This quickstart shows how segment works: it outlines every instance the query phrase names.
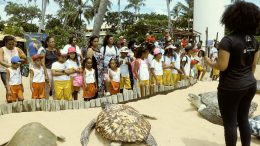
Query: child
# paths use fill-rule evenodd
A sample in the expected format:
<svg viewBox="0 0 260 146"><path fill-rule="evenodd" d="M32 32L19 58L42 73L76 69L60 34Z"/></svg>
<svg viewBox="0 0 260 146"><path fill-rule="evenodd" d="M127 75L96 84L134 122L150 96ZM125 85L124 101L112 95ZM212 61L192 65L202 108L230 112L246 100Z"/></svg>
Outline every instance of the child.
<svg viewBox="0 0 260 146"><path fill-rule="evenodd" d="M205 52L202 50L201 49L198 53L198 57L195 57L195 58L198 62L197 66L196 64L197 67L198 75L197 79L201 81L202 81L204 76L206 72L205 68L203 67L205 66L204 63L204 58L203 57L205 56Z"/></svg>
<svg viewBox="0 0 260 146"><path fill-rule="evenodd" d="M111 58L109 62L109 66L108 73L110 80L110 88L109 86L110 95L112 95L116 94L120 92L120 68L117 67L116 60L115 58Z"/></svg>
<svg viewBox="0 0 260 146"><path fill-rule="evenodd" d="M172 85L173 81L172 80L172 69L174 68L174 64L173 49L176 48L172 45L171 45L167 47L166 48L163 58L163 84L167 86L168 86Z"/></svg>
<svg viewBox="0 0 260 146"><path fill-rule="evenodd" d="M149 52L149 50L145 47L139 47L137 51L136 58L137 58L135 62L134 63L134 73L135 77L139 83L141 92L141 97L144 97L145 95L145 86L150 86L149 79L150 81L149 71L148 64L147 66L146 60L148 56Z"/></svg>
<svg viewBox="0 0 260 146"><path fill-rule="evenodd" d="M24 99L23 94L24 90L22 82L22 78L20 70L20 65L21 61L20 57L16 56L15 56L11 58L11 67L6 69L6 80L7 94L8 92L7 98L7 102L9 103L16 102L18 98L18 101L23 101L22 100Z"/></svg>
<svg viewBox="0 0 260 146"><path fill-rule="evenodd" d="M119 59L120 67L120 72L121 76L120 81L120 88L121 90L126 89L128 90L131 89L130 72L132 70L129 70L129 66L131 62L130 58L126 55L128 55L128 48L126 47L122 47L120 50L120 54L121 54Z"/></svg>
<svg viewBox="0 0 260 146"><path fill-rule="evenodd" d="M185 48L185 52L186 54L182 57L181 64L181 69L183 73L182 78L182 79L186 79L190 78L191 68L191 56L193 52L192 49L193 49L192 46L188 46Z"/></svg>
<svg viewBox="0 0 260 146"><path fill-rule="evenodd" d="M175 47L173 54L174 62L174 69L172 69L172 79L173 85L176 85L177 82L181 80L181 76L183 73L180 66L181 64L181 54L182 54L181 50L181 46L179 44L175 44L176 49Z"/></svg>
<svg viewBox="0 0 260 146"><path fill-rule="evenodd" d="M163 70L161 58L162 58L162 54L159 49L160 48L156 48L154 51L154 58L151 65L152 82L153 85L162 85L163 83Z"/></svg>
<svg viewBox="0 0 260 146"><path fill-rule="evenodd" d="M78 54L76 52L76 48L74 47L69 47L68 50L68 58L66 62L65 61L66 66L70 71L71 74L70 75L72 82L72 91L73 89L72 95L75 101L76 100L78 99L78 93L83 83L83 79L81 66L79 61L78 58Z"/></svg>
<svg viewBox="0 0 260 146"><path fill-rule="evenodd" d="M51 69L53 77L54 85L55 96L57 100L63 100L61 99L70 100L72 99L71 92L71 81L69 75L70 73L71 75L71 71L66 68L65 62L67 58L67 53L61 51L57 54L58 56L58 61L54 62L52 65Z"/></svg>
<svg viewBox="0 0 260 146"><path fill-rule="evenodd" d="M86 58L83 62L83 71L84 69L83 76L83 80L84 84L83 89L83 95L84 101L88 101L95 96L95 95L97 91L97 84L95 76L95 71L92 67L92 58Z"/></svg>
<svg viewBox="0 0 260 146"><path fill-rule="evenodd" d="M37 99L46 98L45 93L45 81L49 82L48 81L48 76L46 70L45 71L42 65L41 60L44 57L40 55L37 55L37 54L32 56L33 63L30 69L30 88L32 93L32 97L33 99Z"/></svg>

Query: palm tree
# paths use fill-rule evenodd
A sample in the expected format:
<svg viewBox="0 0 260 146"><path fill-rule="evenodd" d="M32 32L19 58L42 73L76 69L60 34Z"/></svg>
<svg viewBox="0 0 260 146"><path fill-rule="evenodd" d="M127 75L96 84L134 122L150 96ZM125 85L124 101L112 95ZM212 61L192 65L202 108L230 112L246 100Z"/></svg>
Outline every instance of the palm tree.
<svg viewBox="0 0 260 146"><path fill-rule="evenodd" d="M129 4L125 7L125 11L127 9L134 8L136 17L137 17L137 16L139 12L141 7L146 5L145 4L144 1L146 0L127 0Z"/></svg>
<svg viewBox="0 0 260 146"><path fill-rule="evenodd" d="M100 3L99 4L97 16L95 18L94 23L94 27L92 33L92 35L96 35L99 36L101 25L103 24L103 20L106 12L107 10L107 5L109 4L109 0L100 0Z"/></svg>
<svg viewBox="0 0 260 146"><path fill-rule="evenodd" d="M173 1L171 0L166 0L167 7L168 17L168 28L170 31L171 33L172 31L172 25L171 21L170 8L170 3Z"/></svg>

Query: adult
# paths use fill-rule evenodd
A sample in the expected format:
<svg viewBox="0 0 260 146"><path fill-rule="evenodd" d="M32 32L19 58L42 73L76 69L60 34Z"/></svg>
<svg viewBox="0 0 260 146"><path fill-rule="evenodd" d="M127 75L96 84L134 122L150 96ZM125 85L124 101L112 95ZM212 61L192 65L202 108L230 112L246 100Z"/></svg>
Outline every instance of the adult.
<svg viewBox="0 0 260 146"><path fill-rule="evenodd" d="M103 46L100 48L100 52L103 54L104 60L104 76L106 87L106 95L109 95L110 80L108 74L108 65L111 58L116 58L116 62L118 62L119 56L119 51L114 45L114 39L112 35L106 35L103 42Z"/></svg>
<svg viewBox="0 0 260 146"><path fill-rule="evenodd" d="M104 65L104 59L103 55L100 51L98 47L99 39L99 37L97 36L91 36L89 40L87 52L87 54L86 58L92 58L93 68L94 70L95 68L95 76L97 83L98 87L98 91L94 98L101 97L103 96L105 90L104 77L103 78L104 72L103 73Z"/></svg>
<svg viewBox="0 0 260 146"><path fill-rule="evenodd" d="M220 75L218 89L218 101L221 114L223 121L225 137L226 146L235 146L237 141L237 125L239 128L242 146L250 146L251 138L251 132L248 120L249 107L256 91L256 80L254 76L259 50L259 45L254 37L260 21L260 12L257 6L248 2L240 1L228 6L228 7L223 14L221 22L231 33L223 38L219 44L219 53L217 63L212 63L208 57L205 57L207 64L220 70Z"/></svg>
<svg viewBox="0 0 260 146"><path fill-rule="evenodd" d="M44 66L48 75L49 82L50 83L46 85L46 97L52 96L54 92L53 91L54 88L53 83L53 79L51 70L52 64L58 60L58 52L56 48L55 47L55 41L53 37L49 36L48 36L45 41L45 52L42 52L41 54L43 57L43 63L42 63Z"/></svg>
<svg viewBox="0 0 260 146"><path fill-rule="evenodd" d="M29 50L29 56L32 57L32 56L37 54L39 43L35 38L32 38L32 39L28 46Z"/></svg>
<svg viewBox="0 0 260 146"><path fill-rule="evenodd" d="M80 48L78 48L80 47L76 45L77 41L76 37L75 36L71 36L70 38L69 36L69 41L67 45L66 44L62 50L64 53L68 53L68 50L71 46L72 47L76 48L76 52L78 55L78 59L80 62L82 57L83 59Z"/></svg>
<svg viewBox="0 0 260 146"><path fill-rule="evenodd" d="M3 40L5 47L4 45L1 49L0 47L0 71L1 79L5 87L6 87L6 68L9 68L11 65L11 58L15 56L19 56L21 59L21 61L26 62L27 60L26 56L22 50L20 48L16 47L15 46L15 38L12 36L5 36Z"/></svg>

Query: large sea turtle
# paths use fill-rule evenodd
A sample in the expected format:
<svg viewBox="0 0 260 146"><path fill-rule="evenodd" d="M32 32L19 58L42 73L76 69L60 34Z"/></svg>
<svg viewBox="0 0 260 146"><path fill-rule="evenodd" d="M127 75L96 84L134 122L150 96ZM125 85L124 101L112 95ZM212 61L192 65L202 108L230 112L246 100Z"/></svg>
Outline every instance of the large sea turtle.
<svg viewBox="0 0 260 146"><path fill-rule="evenodd" d="M154 138L153 137L150 133L151 127L150 123L144 118L147 117L143 115L133 108L127 105L123 104L111 104L106 102L101 104L102 108L102 112L98 115L97 119L93 119L86 127L83 131L81 135L81 139L80 139L82 146L87 146L89 140L89 136L92 129L95 127L96 131L104 138L110 141L111 141L110 146L116 145L120 145L123 143L145 143L149 146L157 146L157 144Z"/></svg>
<svg viewBox="0 0 260 146"><path fill-rule="evenodd" d="M57 146L57 140L62 141L63 141L66 139L62 136L57 136L44 126L41 124L36 122L32 122L32 123L27 124L22 127L18 130L10 141L3 144L0 144L0 146Z"/></svg>
<svg viewBox="0 0 260 146"><path fill-rule="evenodd" d="M200 95L190 94L188 96L188 100L194 105L198 108L198 111L201 116L207 120L215 124L222 125L223 125L223 123L220 112L218 104L217 96L217 92L213 91L215 92L209 92L198 94ZM250 118L252 116L254 111L256 111L258 104L254 102L252 102L250 108L249 114Z"/></svg>
<svg viewBox="0 0 260 146"><path fill-rule="evenodd" d="M249 121L250 126L252 135L256 136L256 137L260 138L260 115L253 118L250 118Z"/></svg>

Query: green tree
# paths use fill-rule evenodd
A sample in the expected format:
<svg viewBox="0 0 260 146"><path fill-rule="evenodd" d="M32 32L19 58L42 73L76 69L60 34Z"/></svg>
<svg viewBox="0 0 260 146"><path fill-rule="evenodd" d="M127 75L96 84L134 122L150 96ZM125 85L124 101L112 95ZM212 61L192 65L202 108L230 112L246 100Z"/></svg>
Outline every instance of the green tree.
<svg viewBox="0 0 260 146"><path fill-rule="evenodd" d="M32 21L37 18L40 18L40 10L37 6L33 6L29 5L29 6L19 4L11 2L8 2L5 8L5 12L7 13L7 16L11 16L12 17L8 20L11 22L27 22L28 24L29 20L32 25Z"/></svg>
<svg viewBox="0 0 260 146"><path fill-rule="evenodd" d="M144 4L145 0L127 0L129 4L125 7L125 10L132 8L136 11L135 12L136 17L137 17L140 10L142 6L145 6L145 2Z"/></svg>
<svg viewBox="0 0 260 146"><path fill-rule="evenodd" d="M15 25L9 25L5 26L3 30L4 34L7 34L17 36L23 36L24 32L23 27L20 27L14 24Z"/></svg>

